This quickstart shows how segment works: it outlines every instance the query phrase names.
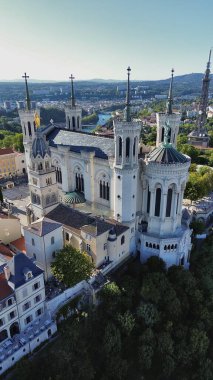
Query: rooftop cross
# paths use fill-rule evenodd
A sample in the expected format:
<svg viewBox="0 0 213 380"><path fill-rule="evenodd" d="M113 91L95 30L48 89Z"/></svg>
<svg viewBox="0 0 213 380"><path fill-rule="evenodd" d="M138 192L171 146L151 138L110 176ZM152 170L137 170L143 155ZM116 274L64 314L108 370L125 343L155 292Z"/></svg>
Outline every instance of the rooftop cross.
<svg viewBox="0 0 213 380"><path fill-rule="evenodd" d="M75 102L74 89L73 80L76 78L71 74L72 75L68 78L71 80L71 106L75 107L73 106L75 106Z"/></svg>
<svg viewBox="0 0 213 380"><path fill-rule="evenodd" d="M126 121L129 122L131 121L130 108L130 75L131 69L128 65L127 72L128 77L127 86L126 103Z"/></svg>
<svg viewBox="0 0 213 380"><path fill-rule="evenodd" d="M29 110L31 109L31 107L29 93L27 80L29 77L28 75L27 77L26 71L23 76L21 77L25 79L26 93L26 109Z"/></svg>
<svg viewBox="0 0 213 380"><path fill-rule="evenodd" d="M173 80L174 70L172 67L171 74L170 86L169 90L168 99L166 109L166 113L170 115L171 113L172 115L172 111L173 97Z"/></svg>

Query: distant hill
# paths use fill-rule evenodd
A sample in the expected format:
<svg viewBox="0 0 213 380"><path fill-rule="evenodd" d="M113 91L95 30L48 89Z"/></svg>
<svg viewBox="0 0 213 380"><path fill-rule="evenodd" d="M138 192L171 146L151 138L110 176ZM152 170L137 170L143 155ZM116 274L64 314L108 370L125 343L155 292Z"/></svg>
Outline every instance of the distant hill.
<svg viewBox="0 0 213 380"><path fill-rule="evenodd" d="M76 80L76 93L82 95L86 98L91 96L91 88L93 92L93 95L99 97L101 93L103 97L111 92L111 94L116 93L116 87L121 88L126 86L126 81L113 80L109 79L101 79L84 80ZM174 77L174 96L180 96L187 95L200 96L202 84L202 80L204 75L203 73L191 73ZM132 88L139 86L147 86L144 96L149 97L159 94L168 94L170 78L157 80L151 80L131 81ZM25 89L23 81L19 79L15 81L0 81L0 100L13 99L21 99L24 95ZM42 90L42 89L49 90L51 86L51 92L58 91L59 87L62 87L63 91L64 100L67 100L64 94L69 92L69 87L70 85L68 81L53 81L37 80L29 79L30 91L37 89ZM213 93L213 80L210 81L210 93ZM211 79L213 79L213 74L211 74ZM39 100L38 96L35 100ZM53 95L51 95L53 100Z"/></svg>

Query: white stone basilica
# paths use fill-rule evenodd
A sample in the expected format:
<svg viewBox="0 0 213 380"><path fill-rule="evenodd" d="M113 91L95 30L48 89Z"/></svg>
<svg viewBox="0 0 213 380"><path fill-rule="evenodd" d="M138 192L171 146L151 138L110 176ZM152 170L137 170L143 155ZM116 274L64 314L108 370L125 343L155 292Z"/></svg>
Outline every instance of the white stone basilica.
<svg viewBox="0 0 213 380"><path fill-rule="evenodd" d="M157 137L156 148L143 159L139 153L140 125L131 120L130 91L130 68L128 68L127 99L124 120L114 120L114 138L103 137L83 132L81 124L81 109L75 102L73 83L73 79L71 75L71 102L65 106L66 125L63 129L52 122L49 126L36 128L35 111L31 109L28 92L26 74L25 78L27 93L26 109L19 112L23 133L31 201L27 211L32 222L56 209L61 202L79 202L83 199L84 203L75 206L82 213L88 212L115 220L129 228L129 254L135 254L138 250L142 262L152 255L160 256L168 265L183 265L186 269L189 264L189 254L191 247L191 231L182 217L182 202L190 165L190 158L176 151L176 142L180 120L180 115L172 112L172 102L173 70L170 86L166 112L157 115Z"/></svg>

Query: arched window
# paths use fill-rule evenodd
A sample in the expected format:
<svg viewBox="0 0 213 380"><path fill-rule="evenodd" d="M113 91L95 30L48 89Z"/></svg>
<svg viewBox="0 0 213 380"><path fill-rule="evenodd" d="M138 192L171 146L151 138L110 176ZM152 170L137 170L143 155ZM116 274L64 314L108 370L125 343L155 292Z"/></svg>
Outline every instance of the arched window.
<svg viewBox="0 0 213 380"><path fill-rule="evenodd" d="M52 194L51 198L51 202L54 203L56 202L56 195L54 194Z"/></svg>
<svg viewBox="0 0 213 380"><path fill-rule="evenodd" d="M75 121L75 117L73 115L72 120L72 125L73 131L75 129L76 125Z"/></svg>
<svg viewBox="0 0 213 380"><path fill-rule="evenodd" d="M161 198L161 188L157 188L156 191L155 207L155 216L158 216L159 218L160 214Z"/></svg>
<svg viewBox="0 0 213 380"><path fill-rule="evenodd" d="M168 141L170 144L171 138L171 128L169 130L168 137Z"/></svg>
<svg viewBox="0 0 213 380"><path fill-rule="evenodd" d="M84 179L82 173L81 176L80 180L81 184L81 190L79 191L84 192Z"/></svg>
<svg viewBox="0 0 213 380"><path fill-rule="evenodd" d="M1 331L0 332L0 342L1 342L8 338L8 334L6 329Z"/></svg>
<svg viewBox="0 0 213 380"><path fill-rule="evenodd" d="M84 192L84 181L83 174L77 173L76 174L76 191L83 192Z"/></svg>
<svg viewBox="0 0 213 380"><path fill-rule="evenodd" d="M58 183L62 183L62 177L61 168L57 167L56 170L56 182Z"/></svg>
<svg viewBox="0 0 213 380"><path fill-rule="evenodd" d="M100 198L102 198L103 190L102 186L102 182L100 179L99 190L99 194Z"/></svg>
<svg viewBox="0 0 213 380"><path fill-rule="evenodd" d="M106 199L109 200L109 186L108 181L106 187L107 187L106 191L107 189L106 194Z"/></svg>
<svg viewBox="0 0 213 380"><path fill-rule="evenodd" d="M24 133L26 137L26 128L24 123Z"/></svg>
<svg viewBox="0 0 213 380"><path fill-rule="evenodd" d="M47 160L45 163L45 169L49 169L50 165L49 167L49 162Z"/></svg>
<svg viewBox="0 0 213 380"><path fill-rule="evenodd" d="M150 211L150 203L151 193L149 189L149 185L148 187L147 200L147 213L151 212Z"/></svg>
<svg viewBox="0 0 213 380"><path fill-rule="evenodd" d="M126 139L126 157L129 157L130 155L130 139L128 136Z"/></svg>
<svg viewBox="0 0 213 380"><path fill-rule="evenodd" d="M100 198L107 200L109 200L110 193L110 189L109 184L110 183L100 180L99 191Z"/></svg>
<svg viewBox="0 0 213 380"><path fill-rule="evenodd" d="M149 248L152 248L152 243L149 243Z"/></svg>
<svg viewBox="0 0 213 380"><path fill-rule="evenodd" d="M122 246L125 242L125 238L124 234L121 238L121 244Z"/></svg>
<svg viewBox="0 0 213 380"><path fill-rule="evenodd" d="M29 136L32 136L31 124L32 123L28 122L28 130Z"/></svg>
<svg viewBox="0 0 213 380"><path fill-rule="evenodd" d="M119 157L122 157L122 139L123 138L119 137Z"/></svg>
<svg viewBox="0 0 213 380"><path fill-rule="evenodd" d="M34 120L33 124L34 128L34 131L36 131L36 125Z"/></svg>
<svg viewBox="0 0 213 380"><path fill-rule="evenodd" d="M167 196L167 200L166 213L166 217L170 217L171 216L171 212L172 198L173 191L170 187L168 190Z"/></svg>
<svg viewBox="0 0 213 380"><path fill-rule="evenodd" d="M70 127L70 118L68 116L68 127L70 130L71 125Z"/></svg>
<svg viewBox="0 0 213 380"><path fill-rule="evenodd" d="M146 247L148 247L148 242L146 242Z"/></svg>
<svg viewBox="0 0 213 380"><path fill-rule="evenodd" d="M164 126L162 129L161 142L165 141L164 140Z"/></svg>
<svg viewBox="0 0 213 380"><path fill-rule="evenodd" d="M10 333L11 339L14 335L19 334L20 330L19 332L19 326L18 322L14 322L10 327Z"/></svg>
<svg viewBox="0 0 213 380"><path fill-rule="evenodd" d="M80 126L80 117L78 115L77 120L77 127L79 130Z"/></svg>
<svg viewBox="0 0 213 380"><path fill-rule="evenodd" d="M44 164L40 163L38 165L38 170L43 170L43 165Z"/></svg>

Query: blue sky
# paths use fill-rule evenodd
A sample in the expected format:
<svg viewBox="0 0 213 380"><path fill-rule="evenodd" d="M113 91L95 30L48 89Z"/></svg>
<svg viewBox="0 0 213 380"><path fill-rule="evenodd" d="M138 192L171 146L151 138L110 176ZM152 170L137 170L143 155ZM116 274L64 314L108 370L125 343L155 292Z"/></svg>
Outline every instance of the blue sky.
<svg viewBox="0 0 213 380"><path fill-rule="evenodd" d="M169 76L171 67L175 67L175 74L179 75L192 72L203 72L206 64L210 47L213 46L213 0L75 0L0 0L0 34L1 38L0 49L0 79L11 79L20 78L23 72L27 71L31 78L39 79L66 80L72 72L77 79L88 79L97 78L126 79L126 68L129 64L132 69L132 79L161 79Z"/></svg>

